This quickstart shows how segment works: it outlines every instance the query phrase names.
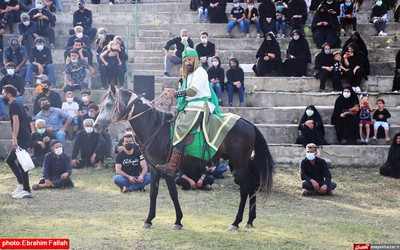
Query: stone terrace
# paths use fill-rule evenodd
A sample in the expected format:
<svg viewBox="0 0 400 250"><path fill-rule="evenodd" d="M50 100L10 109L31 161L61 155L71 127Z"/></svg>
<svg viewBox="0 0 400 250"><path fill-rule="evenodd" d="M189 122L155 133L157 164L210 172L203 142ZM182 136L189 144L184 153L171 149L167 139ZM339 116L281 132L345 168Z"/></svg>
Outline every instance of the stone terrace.
<svg viewBox="0 0 400 250"><path fill-rule="evenodd" d="M173 77L163 77L164 69L164 53L162 48L167 40L178 35L182 28L188 29L196 45L200 42L198 37L201 31L207 31L210 35L210 41L216 44L217 54L222 60L223 66L226 70L229 58L236 57L244 67L255 63L255 54L263 39L245 39L237 38L239 32L237 27L232 33L234 38L225 39L226 24L197 23L197 13L190 10L188 1L179 0L162 1L158 0L143 0L137 5L123 2L110 6L107 1L103 0L101 5L86 4L87 8L93 11L94 27L106 27L110 33L122 36L128 49L129 61L128 66L127 87L132 89L132 75L154 75L156 80L156 94L161 92L164 87L177 87L179 67L173 66L172 73ZM337 93L318 93L319 81L311 77L255 77L253 73L247 72L245 80L246 93L245 98L246 107L223 108L223 112L233 112L257 124L267 139L276 162L285 163L296 163L304 157L304 149L299 145L293 144L298 134L297 129L298 121L306 106L310 104L316 105L322 116L327 132L326 138L331 145L320 148L320 155L335 164L348 166L359 165L378 166L384 162L388 151L388 145L381 141L374 145L337 145L334 129L329 123ZM368 23L370 3L365 3L358 14L358 29L368 47L371 64L371 75L362 85L362 90L370 92L372 103L378 98L384 98L392 115L390 136L400 131L399 117L400 113L400 100L399 95L391 92L395 55L398 50L397 36L400 24L389 22L386 29L388 37L377 37L375 29ZM63 84L63 48L68 36L68 31L72 26L72 15L77 5L63 1L63 12L57 14L56 35L56 48L53 52L53 60L56 68L58 87L61 88ZM0 138L0 156L5 156L10 147L11 128L9 122L0 122L1 131ZM319 52L312 40L310 31L306 27L306 33L313 55ZM25 95L26 105L33 107L34 93L28 89ZM279 39L284 59L289 38ZM110 128L114 141L122 131L122 126ZM105 91L95 90L93 94L93 100L99 100ZM94 88L101 86L97 72L92 80ZM223 106L227 106L227 95L223 93ZM5 44L7 45L11 35L5 35ZM71 150L71 141L66 146L67 151ZM136 6L138 13L138 23L136 27ZM232 8L232 4L228 4L227 13ZM251 37L255 37L253 25ZM341 38L344 43L348 36ZM97 65L94 59L94 66L97 70ZM309 15L308 24L312 21ZM331 87L329 82L327 88Z"/></svg>

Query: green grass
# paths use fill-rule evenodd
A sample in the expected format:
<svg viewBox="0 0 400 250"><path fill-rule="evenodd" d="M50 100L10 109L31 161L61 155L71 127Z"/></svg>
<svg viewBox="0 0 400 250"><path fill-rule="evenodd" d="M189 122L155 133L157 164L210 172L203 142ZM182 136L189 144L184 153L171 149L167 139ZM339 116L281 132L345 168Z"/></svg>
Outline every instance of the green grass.
<svg viewBox="0 0 400 250"><path fill-rule="evenodd" d="M16 181L7 165L2 163L0 167L0 238L17 237L57 237L70 238L72 249L352 249L353 243L399 243L400 207L400 181L379 176L377 169L357 167L351 168L337 168L332 170L333 177L338 186L333 196L323 197L305 197L301 195L300 183L297 166L277 166L274 195L264 204L257 203L257 218L254 223L255 229L242 228L236 232L227 231L228 226L232 223L236 214L239 198L238 189L229 174L224 180L216 180L212 191L180 191L179 195L184 217L182 222L184 226L180 231L170 230L176 216L166 188L165 182L161 179L157 207L157 216L153 221L153 228L149 230L142 229L141 225L147 216L149 204L149 187L145 193L121 194L112 181L114 173L111 168L97 173L92 169L75 170L72 177L75 183L75 189L34 191L35 199L13 200L9 194L14 189ZM41 169L34 169L30 175L31 185L39 180ZM241 226L247 221L247 205L244 221Z"/></svg>

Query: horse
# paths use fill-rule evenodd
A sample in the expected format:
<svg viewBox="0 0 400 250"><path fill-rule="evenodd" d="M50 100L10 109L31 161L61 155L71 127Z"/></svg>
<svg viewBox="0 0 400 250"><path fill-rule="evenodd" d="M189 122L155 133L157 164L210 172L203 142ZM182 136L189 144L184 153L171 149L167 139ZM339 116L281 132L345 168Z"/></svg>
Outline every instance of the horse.
<svg viewBox="0 0 400 250"><path fill-rule="evenodd" d="M129 90L120 89L110 86L109 90L102 99L98 116L94 124L95 131L104 132L108 126L126 121L130 122L143 155L151 170L150 197L150 206L148 216L141 228L152 228L152 221L156 215L156 203L161 173L155 166L166 162L171 151L171 127L173 116L170 112L163 111L141 96ZM274 163L266 141L264 137L257 127L241 117L228 133L211 161L222 158L228 159L230 168L236 172L235 181L240 187L240 201L236 218L227 230L238 230L243 218L243 214L247 198L249 197L250 208L249 217L245 227L253 229L253 222L256 217L256 194L260 194L261 199L266 201L272 192L274 168ZM164 175L170 197L174 203L176 217L172 229L179 229L183 227L181 222L183 215L178 198L178 194L174 177ZM184 155L179 166L193 166L205 164L204 160ZM254 149L255 154L253 164L248 164ZM255 166L252 171L250 165ZM255 176L260 179L255 180Z"/></svg>

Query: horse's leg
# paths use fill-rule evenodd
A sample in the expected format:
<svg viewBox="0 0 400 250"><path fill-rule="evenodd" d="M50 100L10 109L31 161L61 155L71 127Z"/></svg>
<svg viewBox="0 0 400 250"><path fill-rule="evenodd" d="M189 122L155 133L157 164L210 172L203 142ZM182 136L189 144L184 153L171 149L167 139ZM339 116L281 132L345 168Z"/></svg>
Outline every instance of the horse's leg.
<svg viewBox="0 0 400 250"><path fill-rule="evenodd" d="M243 215L247 198L248 194L247 188L245 183L244 180L240 180L239 184L240 186L240 202L238 212L235 220L232 224L228 229L230 231L239 229L239 223L242 222L243 218Z"/></svg>
<svg viewBox="0 0 400 250"><path fill-rule="evenodd" d="M160 175L158 171L154 171L152 167L151 175L150 192L150 206L148 216L144 223L143 222L142 228L151 228L152 224L152 220L155 218L156 214L156 202L158 194L159 185Z"/></svg>
<svg viewBox="0 0 400 250"><path fill-rule="evenodd" d="M252 187L250 191L249 189L249 206L250 204L249 211L249 217L247 222L245 226L245 228L253 228L253 222L256 217L256 192Z"/></svg>
<svg viewBox="0 0 400 250"><path fill-rule="evenodd" d="M181 222L183 215L178 198L178 193L177 188L175 182L175 178L167 175L165 175L165 178L169 192L169 193L174 205L176 214L176 220L172 228L178 230L182 228L183 226L181 223Z"/></svg>

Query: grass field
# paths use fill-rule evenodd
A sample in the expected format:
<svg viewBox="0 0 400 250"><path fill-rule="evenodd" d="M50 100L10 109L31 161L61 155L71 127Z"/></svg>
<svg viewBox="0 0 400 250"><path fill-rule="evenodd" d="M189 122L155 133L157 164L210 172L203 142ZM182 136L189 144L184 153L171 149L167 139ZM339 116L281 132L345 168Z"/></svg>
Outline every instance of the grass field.
<svg viewBox="0 0 400 250"><path fill-rule="evenodd" d="M400 180L380 177L376 168L336 168L332 170L333 180L339 184L333 196L323 197L303 197L301 193L298 166L277 165L274 194L265 204L257 204L257 218L254 223L255 228L249 229L241 228L238 232L227 231L228 226L232 223L236 214L239 198L238 189L229 173L224 180L216 180L212 191L179 191L179 197L184 214L182 231L170 230L175 218L174 209L166 188L165 182L161 180L157 211L157 216L153 221L153 228L149 230L142 229L141 225L147 216L149 204L149 186L145 193L134 192L122 195L112 181L114 173L110 168L97 173L92 169L74 170L72 178L75 183L75 189L34 191L35 199L14 200L9 194L15 187L16 181L6 163L0 163L0 238L19 237L58 237L69 238L71 242L71 249L311 249L352 249L354 243L400 243ZM34 169L30 175L31 185L39 180L41 169ZM247 205L243 226L247 219Z"/></svg>

